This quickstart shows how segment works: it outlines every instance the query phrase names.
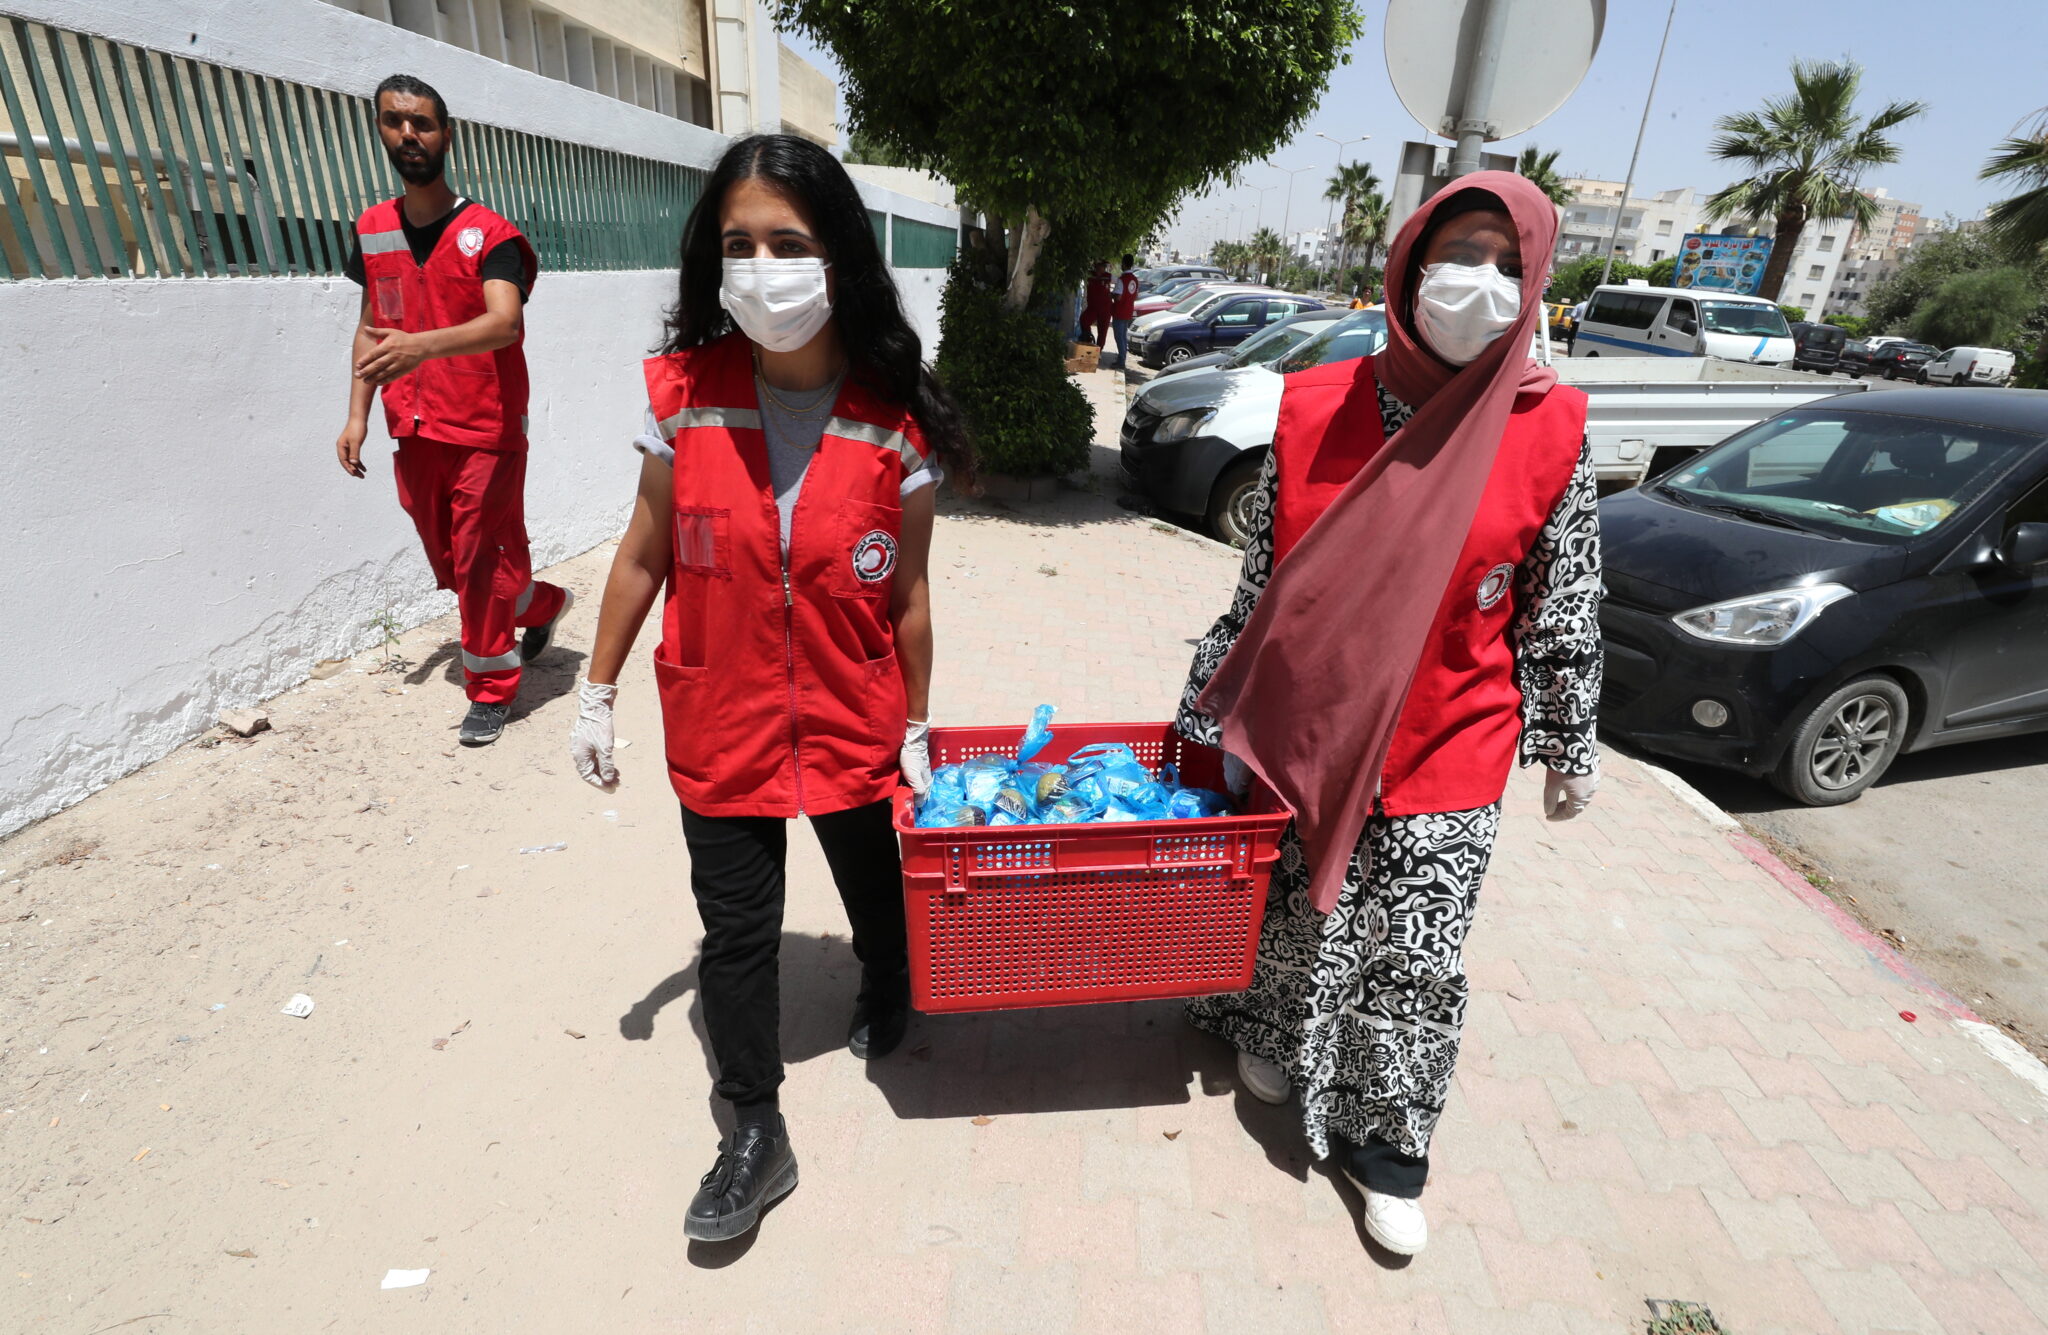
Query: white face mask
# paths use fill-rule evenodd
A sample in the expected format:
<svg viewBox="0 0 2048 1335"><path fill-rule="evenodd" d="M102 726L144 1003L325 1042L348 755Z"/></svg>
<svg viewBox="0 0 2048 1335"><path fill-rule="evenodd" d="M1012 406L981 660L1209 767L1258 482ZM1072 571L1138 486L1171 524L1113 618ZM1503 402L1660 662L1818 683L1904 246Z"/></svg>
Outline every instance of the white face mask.
<svg viewBox="0 0 2048 1335"><path fill-rule="evenodd" d="M833 313L825 275L829 262L813 257L779 259L725 258L719 301L745 334L760 347L774 352L789 352L806 345L824 326Z"/></svg>
<svg viewBox="0 0 2048 1335"><path fill-rule="evenodd" d="M1445 362L1461 367L1472 362L1519 317L1521 306L1520 282L1501 274L1495 265L1468 266L1449 262L1425 266L1415 301L1414 316L1420 335Z"/></svg>

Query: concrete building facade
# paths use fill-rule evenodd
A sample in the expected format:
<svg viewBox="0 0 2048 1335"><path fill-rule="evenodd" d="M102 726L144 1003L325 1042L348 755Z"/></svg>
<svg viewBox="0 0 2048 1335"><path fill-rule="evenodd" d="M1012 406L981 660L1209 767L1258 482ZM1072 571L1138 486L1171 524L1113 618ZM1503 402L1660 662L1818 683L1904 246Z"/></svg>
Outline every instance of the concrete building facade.
<svg viewBox="0 0 2048 1335"><path fill-rule="evenodd" d="M1592 178L1567 178L1574 198L1561 209L1559 241L1554 259L1560 264L1589 255L1605 255L1611 235L1616 258L1646 265L1674 255L1684 234L1697 229L1700 201L1690 186L1667 190L1651 196L1632 196L1623 204L1623 183ZM1618 232L1615 227L1617 211L1620 215Z"/></svg>
<svg viewBox="0 0 2048 1335"><path fill-rule="evenodd" d="M836 87L830 77L778 40L763 0L324 0L340 8L535 73L729 135L768 130L798 134L831 148L837 142Z"/></svg>

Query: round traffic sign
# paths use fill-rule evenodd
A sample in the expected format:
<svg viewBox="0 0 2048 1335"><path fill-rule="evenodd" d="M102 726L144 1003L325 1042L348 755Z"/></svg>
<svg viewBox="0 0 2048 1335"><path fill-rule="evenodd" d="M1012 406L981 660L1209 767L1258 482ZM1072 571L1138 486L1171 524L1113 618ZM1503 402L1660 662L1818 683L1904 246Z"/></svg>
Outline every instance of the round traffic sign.
<svg viewBox="0 0 2048 1335"><path fill-rule="evenodd" d="M1584 78L1605 27L1606 0L1389 0L1385 20L1385 49L1389 76L1404 105L1429 133L1456 140L1459 119L1483 120L1488 142L1523 134L1555 112ZM1496 10L1499 54L1491 63L1485 60L1483 35L1491 10ZM1476 93L1486 106L1471 106Z"/></svg>

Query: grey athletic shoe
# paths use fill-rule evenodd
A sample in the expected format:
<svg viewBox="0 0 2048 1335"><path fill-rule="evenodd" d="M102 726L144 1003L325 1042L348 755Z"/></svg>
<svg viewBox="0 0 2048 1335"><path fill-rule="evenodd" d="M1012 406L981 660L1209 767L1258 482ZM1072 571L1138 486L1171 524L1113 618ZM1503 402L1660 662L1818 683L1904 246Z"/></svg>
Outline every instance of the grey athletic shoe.
<svg viewBox="0 0 2048 1335"><path fill-rule="evenodd" d="M473 702L461 726L459 740L463 745L472 747L488 745L496 741L502 733L510 711L510 705Z"/></svg>
<svg viewBox="0 0 2048 1335"><path fill-rule="evenodd" d="M520 650L522 663L533 663L550 645L557 628L574 603L574 593L564 588L562 605L555 617L542 625L526 628L522 636Z"/></svg>

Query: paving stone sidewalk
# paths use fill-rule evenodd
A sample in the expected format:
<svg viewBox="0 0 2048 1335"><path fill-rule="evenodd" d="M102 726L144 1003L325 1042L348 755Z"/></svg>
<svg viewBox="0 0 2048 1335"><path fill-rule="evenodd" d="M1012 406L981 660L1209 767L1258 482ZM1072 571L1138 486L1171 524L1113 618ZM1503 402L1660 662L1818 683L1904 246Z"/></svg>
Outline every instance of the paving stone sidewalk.
<svg viewBox="0 0 2048 1335"><path fill-rule="evenodd" d="M1455 1093L1435 1143L1429 1251L1404 1265L1363 1243L1356 1196L1309 1159L1291 1117L1236 1090L1228 1052L1161 1003L921 1019L899 1056L865 1069L838 1046L857 973L816 844L796 835L784 956L788 1112L805 1180L743 1245L685 1248L679 1217L716 1137L691 966L696 934L643 653L621 691L628 783L613 795L575 787L561 752L575 700L557 681L491 752L384 768L373 754L322 750L321 719L380 709L412 728L446 727L440 678L394 700L367 677L315 684L271 704L294 783L337 806L367 795L399 812L421 785L461 781L489 815L424 820L302 872L259 845L279 832L263 808L209 808L227 751L181 753L17 839L32 852L90 827L96 805L167 797L151 847L111 847L64 885L74 899L147 899L171 866L249 868L209 917L230 950L243 897L293 881L309 942L353 938L342 974L320 980L322 1013L242 1052L219 1046L208 1075L257 1090L211 1107L196 1068L151 1083L78 1044L10 1066L0 1154L25 1191L11 1214L42 1217L61 1194L68 1224L4 1224L21 1330L79 1331L157 1311L133 1330L1215 1332L1643 1332L1651 1299L1703 1303L1730 1335L2048 1330L2048 1102L1946 1013L1794 895L1640 766L1617 754L1585 819L1543 823L1533 775L1518 775L1466 958L1475 991ZM1048 700L1070 721L1167 718L1193 643L1230 596L1236 554L1118 506L1102 475L1088 488L1027 504L949 501L935 545L939 724L1018 723ZM95 939L108 969L59 954L13 964L58 982L9 987L36 1041L83 1005L82 976L121 969L137 993L120 1030L166 1044L180 1025L150 1012L201 996L154 952L200 940L167 890L158 913ZM158 1146L157 1222L115 1221L99 1187L55 1184L124 1173L135 1144ZM168 1079L208 1115L186 1135L137 1139ZM62 1142L43 1128L88 1072L108 1120ZM601 589L606 550L556 568L581 596ZM1101 372L1082 378L1113 440L1121 391ZM385 1266L433 1266L422 1289L377 1293ZM243 977L288 992L304 965L296 956ZM432 1052L425 1029L471 1015L477 1029ZM597 599L583 597L567 640L587 645ZM270 1166L286 1134L312 1178ZM256 1260L223 1260L219 1244L258 1236ZM295 1200L261 1181L270 1171L302 1184ZM564 830L566 853L518 855ZM425 647L452 632L449 620L407 638Z"/></svg>

